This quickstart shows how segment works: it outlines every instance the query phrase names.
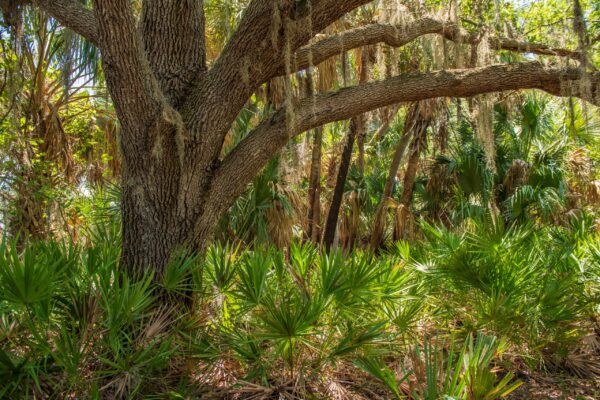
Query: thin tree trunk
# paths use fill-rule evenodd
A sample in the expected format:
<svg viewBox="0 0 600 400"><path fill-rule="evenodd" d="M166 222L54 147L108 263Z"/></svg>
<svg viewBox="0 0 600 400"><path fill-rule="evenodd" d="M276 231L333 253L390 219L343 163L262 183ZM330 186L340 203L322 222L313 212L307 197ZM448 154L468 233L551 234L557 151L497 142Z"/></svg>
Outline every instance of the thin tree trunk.
<svg viewBox="0 0 600 400"><path fill-rule="evenodd" d="M358 158L358 167L360 176L364 176L365 164L365 126L364 116L359 116L356 121L357 125L357 132L358 132L357 136Z"/></svg>
<svg viewBox="0 0 600 400"><path fill-rule="evenodd" d="M403 185L403 190L399 204L399 213L395 232L394 233L394 239L399 240L405 237L408 218L410 214L410 208L416 175L420 156L426 147L427 141L427 131L428 123L415 128L415 135L411 145L411 149L406 171L404 176Z"/></svg>
<svg viewBox="0 0 600 400"><path fill-rule="evenodd" d="M445 154L447 150L448 146L449 135L449 131L448 127L450 122L449 119L449 114L447 109L445 107L443 114L439 120L439 125L437 143L438 145L437 150L439 150L439 154Z"/></svg>
<svg viewBox="0 0 600 400"><path fill-rule="evenodd" d="M391 196L396 176L403 157L413 132L409 125L409 116L407 116L407 123L405 123L404 133L396 148L388 173L388 176L373 225L373 230L371 236L370 245L373 250L377 249L381 244L384 234L386 222L387 205L388 201Z"/></svg>
<svg viewBox="0 0 600 400"><path fill-rule="evenodd" d="M381 125L373 136L370 142L378 142L382 140L385 134L389 130L392 120L394 119L400 108L400 105L395 105L389 108L389 113L387 113L387 117L383 120Z"/></svg>
<svg viewBox="0 0 600 400"><path fill-rule="evenodd" d="M308 199L307 229L306 234L307 239L316 244L319 242L320 208L320 177L322 150L323 127L318 127L313 130L314 137L311 158L311 164L309 180ZM312 96L314 91L312 74L309 70L306 77L305 82L306 87L305 92L307 97Z"/></svg>
<svg viewBox="0 0 600 400"><path fill-rule="evenodd" d="M359 167L364 173L364 115L359 115L352 118L350 122L349 130L342 156L332 200L328 212L323 241L326 249L329 250L332 246L334 242L336 233L339 214L343 197L344 189L351 162L352 154L354 143L358 136L359 144L363 145L359 159ZM358 73L358 80L359 84L367 82L370 64L370 52L366 47L361 50L361 56L360 67ZM344 75L344 84L347 85L347 69ZM343 59L344 64L347 59Z"/></svg>
<svg viewBox="0 0 600 400"><path fill-rule="evenodd" d="M308 211L307 238L314 243L319 243L320 210L320 194L321 190L320 183L320 175L321 163L323 130L322 127L318 127L313 131L314 135L309 183L308 198Z"/></svg>
<svg viewBox="0 0 600 400"><path fill-rule="evenodd" d="M355 116L355 122L357 133L358 161L358 166L361 177L364 175L365 157L365 136L366 114ZM368 80L369 70L372 62L371 58L374 56L372 48L363 48L361 51L361 61L358 73L358 84L365 84Z"/></svg>
<svg viewBox="0 0 600 400"><path fill-rule="evenodd" d="M328 251L334 243L337 224L344 194L344 188L352 159L352 150L357 137L359 144L359 160L358 162L361 173L364 173L364 115L358 115L351 119L345 146L343 151L337 178L333 192L333 196L327 217L327 222L325 226L325 231L323 239L323 243ZM360 67L358 71L358 83L361 84L367 82L369 75L369 51L365 48L361 48L361 56ZM347 85L347 69L344 75L344 84Z"/></svg>
<svg viewBox="0 0 600 400"><path fill-rule="evenodd" d="M343 152L331 203L329 208L323 241L326 249L328 250L332 247L335 237L337 227L338 219L344 192L344 188L350 165L353 147L357 133L357 128L355 119L353 118L350 123L349 131L347 137Z"/></svg>

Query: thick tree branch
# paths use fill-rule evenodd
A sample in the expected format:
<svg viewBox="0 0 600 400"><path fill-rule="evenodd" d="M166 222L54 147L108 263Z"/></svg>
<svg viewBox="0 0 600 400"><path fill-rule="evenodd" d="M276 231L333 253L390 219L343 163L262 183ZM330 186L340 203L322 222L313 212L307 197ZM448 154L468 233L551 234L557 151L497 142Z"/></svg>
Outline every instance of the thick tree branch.
<svg viewBox="0 0 600 400"><path fill-rule="evenodd" d="M102 53L103 65L107 72L106 76L109 89L120 121L124 128L124 139L140 140L150 124L155 122L163 109L166 102L150 69L148 61L142 47L142 42L135 21L129 0L94 0L94 7L99 25L99 35L103 44ZM131 143L136 147L143 143Z"/></svg>
<svg viewBox="0 0 600 400"><path fill-rule="evenodd" d="M470 33L455 24L431 18L422 18L402 26L397 26L389 24L371 24L329 36L313 44L301 48L295 53L293 71L301 70L320 63L331 57L348 50L379 43L384 43L393 47L400 47L424 35L431 34L438 34L449 40L466 44L473 44L478 40L476 34ZM580 52L561 48L554 48L544 44L524 42L505 38L493 36L489 38L490 45L493 49L532 53L536 54L568 57L578 60L582 59ZM279 74L285 74L285 69L280 69Z"/></svg>
<svg viewBox="0 0 600 400"><path fill-rule="evenodd" d="M359 114L388 105L403 102L416 101L439 97L468 97L484 93L524 89L539 89L558 96L577 96L600 107L600 73L585 76L586 85L581 84L582 72L578 69L558 69L546 68L538 62L499 65L465 70L443 71L421 74L411 74L399 76L381 81L345 88L333 93L306 98L298 102L294 109L295 125L291 127L286 119L286 109L280 109L268 119L262 122L233 150L226 156L216 174L208 204L209 209L215 216L226 210L234 199L245 190L247 185L273 155L294 136L309 129L331 122L346 119Z"/></svg>
<svg viewBox="0 0 600 400"><path fill-rule="evenodd" d="M86 8L83 4L76 0L34 0L33 3L37 5L55 18L64 26L74 31L88 40L97 47L101 47L99 32L98 27L98 22L92 10Z"/></svg>
<svg viewBox="0 0 600 400"><path fill-rule="evenodd" d="M582 53L578 51L562 48L549 46L541 43L534 43L499 37L490 37L490 44L492 48L517 52L526 53L531 53L541 55L568 57L581 62Z"/></svg>
<svg viewBox="0 0 600 400"><path fill-rule="evenodd" d="M219 157L224 139L233 122L247 100L265 80L275 75L279 68L285 69L286 63L291 64L290 58L295 50L305 44L317 33L353 9L372 0L307 0L307 9L298 9L296 0L253 0L246 9L238 28L211 69L199 79L181 109L183 120L190 134L190 139L186 142L184 159L192 167L183 173L181 183L183 193L200 189L203 192L208 192L210 187L212 172ZM188 209L195 209L200 216L205 205L204 199L200 198L194 204L184 205Z"/></svg>
<svg viewBox="0 0 600 400"><path fill-rule="evenodd" d="M294 51L307 43L317 33L356 7L367 3L372 0L308 0L307 10L297 9L297 0L253 0L246 9L238 28L211 69L199 82L195 91L191 94L183 111L183 116L192 132L208 131L218 141L222 141L234 119L249 97L263 82L276 75L278 70L285 69L286 63L290 63ZM215 152L220 152L220 146Z"/></svg>

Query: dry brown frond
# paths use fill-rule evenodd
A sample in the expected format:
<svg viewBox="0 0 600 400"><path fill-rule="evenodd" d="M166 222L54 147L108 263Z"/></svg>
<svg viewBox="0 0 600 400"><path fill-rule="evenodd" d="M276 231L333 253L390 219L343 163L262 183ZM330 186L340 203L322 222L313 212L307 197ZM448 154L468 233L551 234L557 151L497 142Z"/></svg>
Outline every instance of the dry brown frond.
<svg viewBox="0 0 600 400"><path fill-rule="evenodd" d="M588 189L587 196L588 203L591 204L600 205L600 180L597 180L590 182Z"/></svg>
<svg viewBox="0 0 600 400"><path fill-rule="evenodd" d="M269 236L276 247L282 249L287 247L290 243L292 238L293 216L286 210L279 200L275 200L272 206L266 210L266 217L268 224Z"/></svg>
<svg viewBox="0 0 600 400"><path fill-rule="evenodd" d="M583 146L572 151L568 156L568 162L569 168L575 177L579 180L589 179L592 167L592 163L589 154L589 150Z"/></svg>
<svg viewBox="0 0 600 400"><path fill-rule="evenodd" d="M173 308L162 306L155 310L149 320L146 326L140 339L144 343L155 340L161 336L165 333L167 329L172 322L171 316L174 312Z"/></svg>
<svg viewBox="0 0 600 400"><path fill-rule="evenodd" d="M510 167L506 173L503 185L508 196L512 195L517 188L527 183L529 174L530 166L528 163L522 160L517 159L512 162Z"/></svg>
<svg viewBox="0 0 600 400"><path fill-rule="evenodd" d="M579 378L588 378L588 379L600 377L600 359L587 352L570 352L565 358L564 362L565 368Z"/></svg>
<svg viewBox="0 0 600 400"><path fill-rule="evenodd" d="M111 398L117 399L126 398L127 395L135 382L135 376L128 372L124 372L117 375L100 389L101 392L107 391L112 389L114 392Z"/></svg>
<svg viewBox="0 0 600 400"><path fill-rule="evenodd" d="M335 400L352 400L353 398L352 393L342 385L339 382L331 380L325 387L325 393L330 399Z"/></svg>
<svg viewBox="0 0 600 400"><path fill-rule="evenodd" d="M338 78L337 74L336 61L337 61L335 57L332 57L317 66L318 76L317 85L319 93L325 93L332 89Z"/></svg>
<svg viewBox="0 0 600 400"><path fill-rule="evenodd" d="M339 156L340 158L339 150L342 149L338 146L337 146L329 152L326 156L326 162L324 163L326 166L326 179L325 183L326 187L333 188L335 185L337 176L337 172L339 164Z"/></svg>

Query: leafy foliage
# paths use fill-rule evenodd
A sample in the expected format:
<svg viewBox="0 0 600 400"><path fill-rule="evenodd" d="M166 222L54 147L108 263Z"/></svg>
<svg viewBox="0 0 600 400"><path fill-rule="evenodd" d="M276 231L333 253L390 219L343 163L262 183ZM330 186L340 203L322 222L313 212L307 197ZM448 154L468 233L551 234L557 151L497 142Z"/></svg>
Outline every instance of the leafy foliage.
<svg viewBox="0 0 600 400"><path fill-rule="evenodd" d="M118 248L109 236L89 247L36 243L20 249L8 238L2 243L0 263L0 379L4 396L74 395L82 397L100 393L104 396L131 398L172 391L187 395L207 394L222 386L243 392L253 385L274 391L284 390L287 381L301 379L313 391L337 381L337 371L349 368L358 376L364 371L383 383L397 398L409 393L413 398L433 399L443 395L466 399L501 398L518 386L510 372L498 376L499 355L508 345L529 357L532 366L570 354L588 330L590 318L598 310L599 238L586 219L574 219L570 227L536 230L526 226L505 228L475 221L462 233L424 224L425 242L411 246L402 242L379 258L360 250L344 256L340 253L320 254L312 245L293 243L288 256L275 249L244 249L233 246L212 245L204 258L178 255L157 282L151 274L133 282L118 266ZM179 299L188 296L194 307L184 312L157 300L161 297ZM476 331L481 332L474 341L469 335ZM444 332L455 338L446 342ZM423 332L440 332L432 337Z"/></svg>

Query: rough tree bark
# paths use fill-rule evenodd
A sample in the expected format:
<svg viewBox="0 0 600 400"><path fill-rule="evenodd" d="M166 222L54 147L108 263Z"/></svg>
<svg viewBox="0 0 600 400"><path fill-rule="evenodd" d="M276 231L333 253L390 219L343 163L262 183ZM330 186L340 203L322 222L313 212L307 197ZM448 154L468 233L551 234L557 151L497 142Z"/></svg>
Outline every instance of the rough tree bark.
<svg viewBox="0 0 600 400"><path fill-rule="evenodd" d="M203 0L165 0L143 1L140 16L135 15L129 0L94 0L91 10L77 0L22 0L22 4L32 4L43 9L65 26L86 38L100 49L108 87L121 124L123 237L123 263L134 274L154 267L158 279L172 252L179 248L194 251L204 247L221 215L267 162L292 136L326 123L349 118L383 106L438 97L465 97L488 92L538 88L553 94L578 96L598 105L600 75L589 72L585 80L591 83L591 90L580 91L581 69L548 68L536 63L496 65L490 67L399 76L292 102L293 114L283 107L261 122L252 133L221 161L220 156L224 139L233 122L247 100L263 83L276 76L297 71L347 50L380 42L400 46L426 34L441 34L448 39L469 43L470 35L458 27L425 19L400 27L376 24L331 36L307 45L316 34L341 17L370 0L311 0L311 7L296 7L304 3L293 0L251 0L235 32L210 70L205 67ZM489 38L494 48L579 58L580 53L536 44L520 43L500 38ZM287 121L286 115L295 115L294 121Z"/></svg>
<svg viewBox="0 0 600 400"><path fill-rule="evenodd" d="M355 119L351 119L349 129L342 154L336 182L333 192L333 196L330 204L324 231L323 242L326 249L329 250L333 245L337 228L339 213L343 198L345 184L349 170L355 140L356 140L358 130Z"/></svg>

